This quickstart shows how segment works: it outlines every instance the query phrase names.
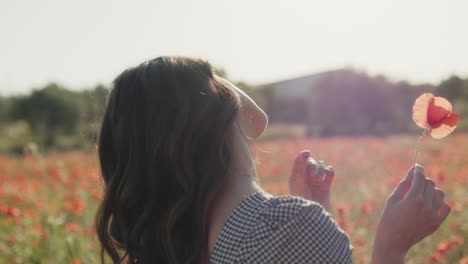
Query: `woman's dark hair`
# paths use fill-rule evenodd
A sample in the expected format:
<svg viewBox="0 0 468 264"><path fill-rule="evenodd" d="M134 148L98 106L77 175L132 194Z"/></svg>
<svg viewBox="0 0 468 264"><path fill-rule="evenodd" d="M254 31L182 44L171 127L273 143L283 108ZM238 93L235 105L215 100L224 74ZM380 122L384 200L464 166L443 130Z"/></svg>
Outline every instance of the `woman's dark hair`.
<svg viewBox="0 0 468 264"><path fill-rule="evenodd" d="M208 236L209 218L214 200L225 183L230 162L230 132L241 106L239 96L235 90L216 78L209 63L199 59L183 57L159 57L123 71L113 82L113 88L109 96L99 136L98 150L102 176L104 181L104 196L96 216L96 228L101 247L101 262L104 263L108 255L114 263L195 263L208 257Z"/></svg>

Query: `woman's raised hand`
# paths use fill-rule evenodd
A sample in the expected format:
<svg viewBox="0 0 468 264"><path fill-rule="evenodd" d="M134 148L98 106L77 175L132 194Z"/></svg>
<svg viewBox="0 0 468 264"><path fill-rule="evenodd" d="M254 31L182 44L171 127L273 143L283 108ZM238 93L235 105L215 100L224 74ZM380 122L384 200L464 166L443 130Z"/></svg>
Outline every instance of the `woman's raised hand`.
<svg viewBox="0 0 468 264"><path fill-rule="evenodd" d="M310 157L310 151L304 150L298 154L294 162L292 171L289 180L290 194L294 196L299 196L317 202L323 206L326 210L330 210L330 196L331 186L334 176L334 171L332 167L327 165L322 161L316 161Z"/></svg>
<svg viewBox="0 0 468 264"><path fill-rule="evenodd" d="M421 166L417 165L410 169L408 173L388 199L383 212L380 218L374 243L374 250L372 259L372 263L376 264L387 263L402 263L407 252L412 246L431 234L438 229L440 225L446 218L450 212L450 207L444 199L444 192L436 187L434 182L426 177L424 170Z"/></svg>

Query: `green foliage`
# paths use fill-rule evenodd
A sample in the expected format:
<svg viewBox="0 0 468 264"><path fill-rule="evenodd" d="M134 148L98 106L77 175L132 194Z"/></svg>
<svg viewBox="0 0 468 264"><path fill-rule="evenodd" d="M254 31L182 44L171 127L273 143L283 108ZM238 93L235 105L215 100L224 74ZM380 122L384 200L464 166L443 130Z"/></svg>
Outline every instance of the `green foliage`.
<svg viewBox="0 0 468 264"><path fill-rule="evenodd" d="M95 140L99 122L103 112L108 91L106 87L99 85L93 89L78 92L69 90L55 83L51 83L41 88L35 89L30 95L17 96L6 98L0 98L0 124L2 124L0 131L0 151L21 152L24 146L30 142L35 142L43 148L60 150L90 146Z"/></svg>
<svg viewBox="0 0 468 264"><path fill-rule="evenodd" d="M448 100L454 102L452 101L463 99L463 98L464 96L468 96L468 90L464 92L464 89L468 89L465 85L465 84L468 80L464 80L460 78L457 76L453 75L447 79L442 81L437 88L436 92L437 90L438 95L447 98ZM465 97L464 99L468 99L468 97Z"/></svg>
<svg viewBox="0 0 468 264"><path fill-rule="evenodd" d="M54 136L59 133L64 133L69 134L73 132L77 125L79 118L79 110L75 93L52 83L43 88L38 90L34 90L30 96L25 96L14 99L13 103L12 116L14 119L25 120L30 124L32 132L45 135L45 145L53 145Z"/></svg>

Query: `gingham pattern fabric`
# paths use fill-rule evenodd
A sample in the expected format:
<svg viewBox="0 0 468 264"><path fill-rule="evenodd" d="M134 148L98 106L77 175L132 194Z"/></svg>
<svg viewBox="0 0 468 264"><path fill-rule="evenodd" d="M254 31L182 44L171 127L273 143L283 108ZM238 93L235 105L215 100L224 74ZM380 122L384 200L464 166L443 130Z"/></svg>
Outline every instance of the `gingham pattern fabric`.
<svg viewBox="0 0 468 264"><path fill-rule="evenodd" d="M292 196L275 197L267 193L258 192L244 198L231 215L223 227L210 256L210 264L255 263L283 264L292 263L317 263L321 264L332 263L352 263L351 255L352 247L347 236L335 223L327 212L318 204L298 197Z"/></svg>

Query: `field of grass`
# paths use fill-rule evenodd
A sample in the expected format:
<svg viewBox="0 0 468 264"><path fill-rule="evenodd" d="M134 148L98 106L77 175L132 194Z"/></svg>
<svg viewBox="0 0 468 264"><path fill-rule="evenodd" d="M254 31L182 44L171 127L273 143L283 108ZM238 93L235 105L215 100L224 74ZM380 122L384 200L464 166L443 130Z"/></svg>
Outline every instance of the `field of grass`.
<svg viewBox="0 0 468 264"><path fill-rule="evenodd" d="M94 214L101 195L98 166L95 153L84 152L51 153L44 155L27 154L19 158L0 156L0 263L63 263L67 264L98 263L99 249L93 228ZM287 179L295 156L300 150L310 149L313 157L324 160L335 168L336 174L332 197L333 216L336 222L349 234L355 249L353 254L356 263L369 263L373 237L377 220L386 198L411 166L416 136L396 136L383 139L368 137L363 138L293 139L282 139L258 142L255 148L261 182L265 190L278 195L288 195ZM429 137L425 138L418 162L424 166L428 175L446 192L446 197L452 207L452 213L437 232L412 249L407 258L407 263L445 263L449 264L468 263L468 232L468 134L455 134L441 140L434 140Z"/></svg>

